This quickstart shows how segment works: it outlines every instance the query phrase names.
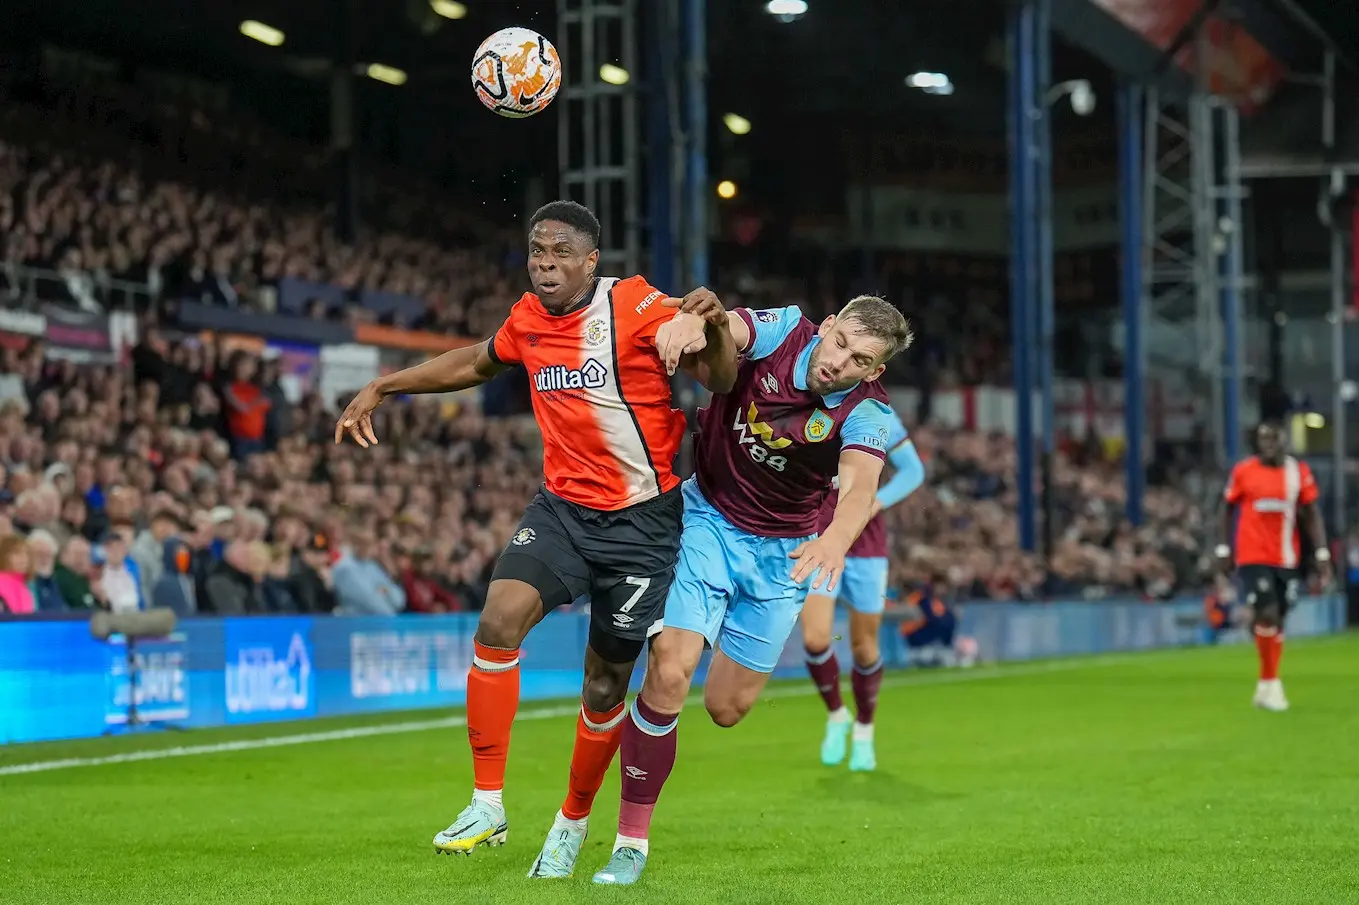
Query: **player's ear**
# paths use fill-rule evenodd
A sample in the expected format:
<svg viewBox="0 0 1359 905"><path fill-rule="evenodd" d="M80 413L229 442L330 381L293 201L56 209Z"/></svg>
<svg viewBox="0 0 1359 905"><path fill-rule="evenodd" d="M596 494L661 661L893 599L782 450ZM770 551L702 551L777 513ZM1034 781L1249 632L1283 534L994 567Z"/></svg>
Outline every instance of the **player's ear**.
<svg viewBox="0 0 1359 905"><path fill-rule="evenodd" d="M877 380L885 371L885 362L878 365L862 379L866 382L872 382Z"/></svg>
<svg viewBox="0 0 1359 905"><path fill-rule="evenodd" d="M599 250L595 249L587 256L586 267L588 275L592 276L594 275L599 257Z"/></svg>
<svg viewBox="0 0 1359 905"><path fill-rule="evenodd" d="M828 315L821 323L818 329L818 336L823 339L827 336L833 327L836 320L836 315Z"/></svg>

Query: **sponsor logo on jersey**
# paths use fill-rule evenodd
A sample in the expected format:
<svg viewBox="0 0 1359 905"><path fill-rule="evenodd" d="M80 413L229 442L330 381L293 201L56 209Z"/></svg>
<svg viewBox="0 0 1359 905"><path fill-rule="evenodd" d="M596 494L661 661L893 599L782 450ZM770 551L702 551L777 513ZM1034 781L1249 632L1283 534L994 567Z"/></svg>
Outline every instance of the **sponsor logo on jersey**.
<svg viewBox="0 0 1359 905"><path fill-rule="evenodd" d="M767 423L759 420L759 414L756 406L753 401L748 408L744 425L738 417L734 427L742 432L742 442L744 442L744 429L748 429L751 433L771 449L783 449L791 446L793 441L787 438L775 438L773 427Z"/></svg>
<svg viewBox="0 0 1359 905"><path fill-rule="evenodd" d="M780 313L776 311L764 310L759 310L752 313L755 320L765 323L772 323L780 320Z"/></svg>
<svg viewBox="0 0 1359 905"><path fill-rule="evenodd" d="M818 409L809 417L804 429L804 438L809 442L815 443L823 441L831 434L834 423L832 418L826 413Z"/></svg>
<svg viewBox="0 0 1359 905"><path fill-rule="evenodd" d="M585 331L585 339L587 344L591 347L597 347L607 340L608 336L608 332L606 322L601 318L597 318L588 324Z"/></svg>
<svg viewBox="0 0 1359 905"><path fill-rule="evenodd" d="M760 383L766 394L776 394L780 391L778 382L773 374L766 374L761 378Z"/></svg>
<svg viewBox="0 0 1359 905"><path fill-rule="evenodd" d="M589 359L579 368L569 368L563 365L553 365L542 368L533 375L533 382L536 390L542 393L584 389L583 388L599 389L605 385L608 374L607 369L595 359Z"/></svg>
<svg viewBox="0 0 1359 905"><path fill-rule="evenodd" d="M657 290L647 295L636 307L635 311L638 315L642 313L658 300L665 297L664 293Z"/></svg>
<svg viewBox="0 0 1359 905"><path fill-rule="evenodd" d="M1273 498L1264 498L1256 500L1252 504L1252 508L1256 511L1262 513L1279 513L1286 514L1292 512L1295 507L1293 502L1285 499Z"/></svg>

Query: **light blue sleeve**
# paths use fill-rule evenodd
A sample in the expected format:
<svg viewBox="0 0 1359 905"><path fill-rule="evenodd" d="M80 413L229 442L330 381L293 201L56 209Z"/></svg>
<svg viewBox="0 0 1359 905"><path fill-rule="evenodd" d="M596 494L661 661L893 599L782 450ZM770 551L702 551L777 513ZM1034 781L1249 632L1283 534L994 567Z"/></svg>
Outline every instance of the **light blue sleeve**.
<svg viewBox="0 0 1359 905"><path fill-rule="evenodd" d="M738 313L746 322L751 332L751 339L749 347L744 353L745 358L760 359L770 356L778 348L804 318L798 306L788 306L781 309L754 310L750 309L736 309Z"/></svg>
<svg viewBox="0 0 1359 905"><path fill-rule="evenodd" d="M841 430L841 449L860 448L886 459L893 435L894 425L899 426L899 421L890 407L882 402L872 398L860 402L850 413L843 423Z"/></svg>
<svg viewBox="0 0 1359 905"><path fill-rule="evenodd" d="M895 469L894 476L879 488L877 499L883 509L890 508L903 500L923 484L926 470L910 438L903 437L901 441L889 451L888 459Z"/></svg>

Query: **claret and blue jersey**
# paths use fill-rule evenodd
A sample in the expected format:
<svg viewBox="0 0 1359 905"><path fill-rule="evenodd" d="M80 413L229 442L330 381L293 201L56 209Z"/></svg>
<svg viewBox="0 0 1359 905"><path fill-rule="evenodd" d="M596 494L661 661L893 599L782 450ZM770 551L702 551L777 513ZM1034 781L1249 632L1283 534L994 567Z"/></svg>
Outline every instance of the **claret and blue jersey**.
<svg viewBox="0 0 1359 905"><path fill-rule="evenodd" d="M715 396L699 416L696 475L684 487L686 508L679 566L666 606L665 625L700 633L738 664L759 672L771 672L800 611L807 589L792 581L790 551L816 535L819 512L838 471L841 452L854 449L885 459L897 421L883 389L873 381L821 397L808 389L809 362L818 343L817 326L792 305L780 310L735 312L748 326L751 339L741 355L736 383L730 393Z"/></svg>

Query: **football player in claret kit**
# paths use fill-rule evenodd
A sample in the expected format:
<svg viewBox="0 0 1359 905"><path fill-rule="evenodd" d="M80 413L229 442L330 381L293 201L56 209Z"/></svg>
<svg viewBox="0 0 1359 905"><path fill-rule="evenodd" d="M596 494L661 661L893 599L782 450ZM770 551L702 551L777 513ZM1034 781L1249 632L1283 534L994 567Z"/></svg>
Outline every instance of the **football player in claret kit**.
<svg viewBox="0 0 1359 905"><path fill-rule="evenodd" d="M387 396L454 391L480 385L514 364L528 370L534 414L543 434L545 480L496 565L474 640L474 656L467 683L467 726L474 767L473 800L433 842L437 851L466 854L480 845L504 842L508 826L502 795L510 736L519 698L519 648L526 634L552 609L588 594L592 603L582 699L566 799L529 876L568 877L586 832L586 817L619 743L628 681L646 638L657 630L677 560L682 508L679 480L671 469L687 425L684 414L672 407L670 377L681 363L701 382L709 382L703 364L683 356L687 344L700 349L710 329L699 316L674 312L679 304L640 278L597 277L599 222L584 206L559 200L540 208L530 221L528 269L533 288L513 306L506 321L489 339L373 381L351 402L336 425L336 443L347 435L364 448L377 442L370 415ZM698 289L685 298L695 303L712 294ZM687 321L684 341L667 341ZM670 349L673 357L663 360L657 345Z"/></svg>
<svg viewBox="0 0 1359 905"><path fill-rule="evenodd" d="M677 757L677 721L705 646L714 648L704 687L705 706L714 723L733 727L753 705L779 659L810 587L835 592L847 551L869 521L895 418L877 380L889 359L912 341L906 319L885 300L865 295L817 325L797 309L725 312L716 298L686 300L680 310L700 313L720 334L693 337L688 323L667 340L693 349L701 338L707 344L699 354L717 383L731 383L730 392L716 394L699 416L695 476L684 483L685 512L679 564L665 607L664 627L652 644L644 684L625 720L620 756L622 782L619 833L609 863L593 877L596 883L626 885L637 881L647 861L650 816ZM818 535L820 507L838 475L840 494L833 521Z"/></svg>
<svg viewBox="0 0 1359 905"><path fill-rule="evenodd" d="M924 482L924 466L900 419L893 412L886 440L888 461L897 471L876 493L873 517L848 552L837 594L824 587L810 592L800 613L807 669L829 711L821 752L822 763L828 766L841 764L845 757L851 721L841 695L840 667L831 645L836 597L845 603L850 612L849 634L853 665L851 683L855 704L849 768L853 771L872 771L877 767L873 737L874 720L883 671L879 640L888 582L888 544L882 512L905 499ZM833 521L839 493L833 490L820 511L819 530L825 531Z"/></svg>
<svg viewBox="0 0 1359 905"><path fill-rule="evenodd" d="M1300 577L1301 546L1298 531L1299 521L1305 525L1318 575L1324 583L1330 580L1331 561L1321 515L1317 506L1318 490L1309 465L1287 454L1284 430L1279 424L1265 422L1256 431L1257 455L1238 463L1231 472L1224 494L1224 536L1228 541L1218 546L1216 554L1227 568L1235 562L1237 577L1246 603L1251 609L1260 670L1254 701L1255 706L1272 711L1285 711L1289 707L1279 675L1286 614L1295 601Z"/></svg>

